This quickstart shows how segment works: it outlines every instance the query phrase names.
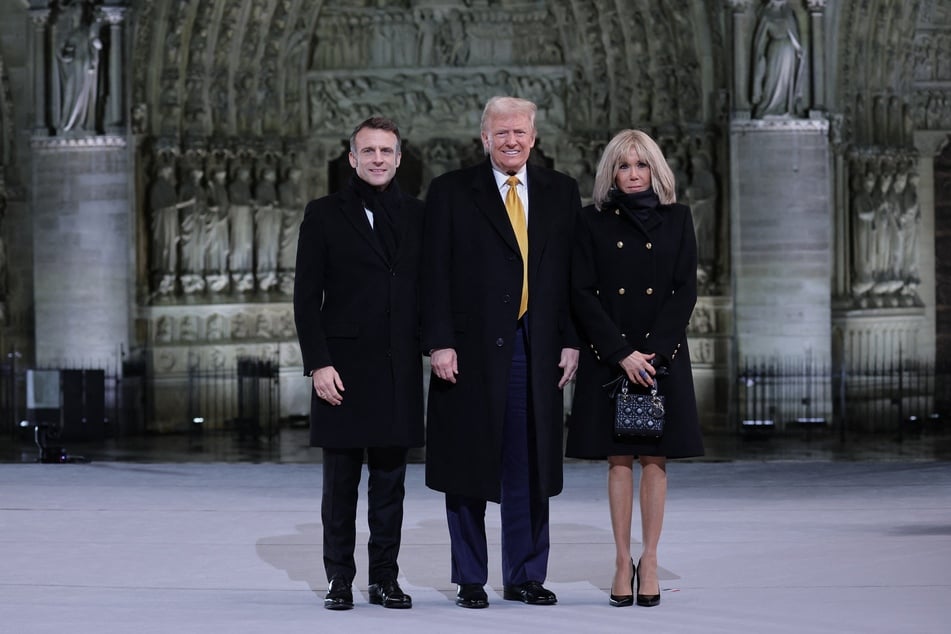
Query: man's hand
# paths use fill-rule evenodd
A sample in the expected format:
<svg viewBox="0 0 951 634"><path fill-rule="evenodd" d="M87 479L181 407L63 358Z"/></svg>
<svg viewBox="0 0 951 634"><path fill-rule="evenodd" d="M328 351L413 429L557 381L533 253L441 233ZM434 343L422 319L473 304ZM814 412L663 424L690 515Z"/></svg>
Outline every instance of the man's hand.
<svg viewBox="0 0 951 634"><path fill-rule="evenodd" d="M431 364L432 370L436 377L454 384L456 383L456 376L458 373L458 367L456 351L452 348L435 349L431 353Z"/></svg>
<svg viewBox="0 0 951 634"><path fill-rule="evenodd" d="M345 391L341 378L333 366L326 366L313 372L312 376L314 389L318 397L332 405L340 405L343 399L341 392Z"/></svg>
<svg viewBox="0 0 951 634"><path fill-rule="evenodd" d="M563 368L563 374L558 384L558 389L563 389L567 383L574 379L579 363L579 350L575 348L563 348L561 352L561 358L558 367Z"/></svg>

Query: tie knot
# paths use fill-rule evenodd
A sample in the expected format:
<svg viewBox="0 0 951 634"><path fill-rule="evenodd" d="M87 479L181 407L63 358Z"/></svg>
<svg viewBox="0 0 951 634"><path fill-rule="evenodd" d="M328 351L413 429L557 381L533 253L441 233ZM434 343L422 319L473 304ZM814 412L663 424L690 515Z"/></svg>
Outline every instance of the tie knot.
<svg viewBox="0 0 951 634"><path fill-rule="evenodd" d="M509 186L513 188L517 186L519 182L519 180L516 176L512 175L507 178L506 182Z"/></svg>

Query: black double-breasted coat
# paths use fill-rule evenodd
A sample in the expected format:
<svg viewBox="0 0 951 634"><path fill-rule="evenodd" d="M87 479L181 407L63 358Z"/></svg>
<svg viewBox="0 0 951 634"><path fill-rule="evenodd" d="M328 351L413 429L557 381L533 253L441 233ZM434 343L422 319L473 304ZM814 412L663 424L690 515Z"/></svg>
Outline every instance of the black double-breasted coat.
<svg viewBox="0 0 951 634"><path fill-rule="evenodd" d="M455 385L432 376L429 392L427 426L426 483L435 490L499 502L501 483L502 435L508 377L517 325L522 279L521 255L488 159L477 166L448 173L431 181L426 200L422 278L423 350L455 348L459 372ZM554 496L562 490L564 414L563 393L557 386L563 371L558 366L563 348L579 346L569 307L570 258L576 221L581 205L576 181L555 171L530 165L527 169L529 259L528 345L530 392L529 414L539 472L532 477L541 495Z"/></svg>
<svg viewBox="0 0 951 634"><path fill-rule="evenodd" d="M420 355L418 278L421 248L422 202L404 195L395 224L400 243L392 261L388 260L356 193L349 188L308 203L300 229L294 289L294 313L305 373L330 365L335 367L345 387L342 405L333 406L320 399L311 389L311 445L330 448L393 447L417 447L423 444L423 413L422 360Z"/></svg>
<svg viewBox="0 0 951 634"><path fill-rule="evenodd" d="M583 342L565 452L570 457L594 459L614 455L648 455L674 458L703 455L686 331L697 297L696 279L697 251L692 215L687 205L676 204L656 206L644 223L619 209L599 211L592 205L583 209L572 264L572 306ZM666 400L665 430L661 440L619 444L613 440L614 401L604 386L622 373L619 362L634 351L657 353L660 359L669 363L669 375L658 378L658 388Z"/></svg>

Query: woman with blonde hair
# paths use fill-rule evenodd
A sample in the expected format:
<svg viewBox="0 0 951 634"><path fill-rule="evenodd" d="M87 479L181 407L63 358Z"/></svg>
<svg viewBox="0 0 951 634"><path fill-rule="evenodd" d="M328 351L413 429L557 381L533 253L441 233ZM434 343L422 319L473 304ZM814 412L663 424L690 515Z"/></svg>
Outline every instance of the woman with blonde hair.
<svg viewBox="0 0 951 634"><path fill-rule="evenodd" d="M697 248L690 208L676 202L675 178L655 140L641 130L622 130L608 143L598 165L593 193L594 204L583 209L572 265L572 305L583 341L574 402L568 433L566 456L585 459L607 459L609 508L616 549L616 566L610 593L610 604L617 607L659 605L658 553L667 489L666 460L704 454L685 332L696 300ZM613 434L614 402L607 386L625 376L634 390L648 393L654 382L666 400L665 428L661 437L618 441ZM641 464L639 498L643 547L636 566L631 553L631 530L634 501L634 458Z"/></svg>

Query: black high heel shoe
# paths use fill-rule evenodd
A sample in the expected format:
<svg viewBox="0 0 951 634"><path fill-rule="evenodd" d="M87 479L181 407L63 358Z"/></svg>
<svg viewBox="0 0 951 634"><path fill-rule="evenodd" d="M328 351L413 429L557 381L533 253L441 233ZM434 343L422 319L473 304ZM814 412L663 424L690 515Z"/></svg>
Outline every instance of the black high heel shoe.
<svg viewBox="0 0 951 634"><path fill-rule="evenodd" d="M632 570L631 585L632 594L626 595L619 595L609 594L609 602L612 607L627 607L633 605L634 601L634 587L636 575L636 569L634 565L633 559L631 559L631 566Z"/></svg>
<svg viewBox="0 0 951 634"><path fill-rule="evenodd" d="M649 607L653 607L659 605L660 601L660 594L648 595L640 594L639 590L640 582L639 575L635 574L636 582L636 587L635 591L636 595L636 602L638 606ZM640 562L639 560L637 568L640 568ZM660 589L658 583L658 592Z"/></svg>

